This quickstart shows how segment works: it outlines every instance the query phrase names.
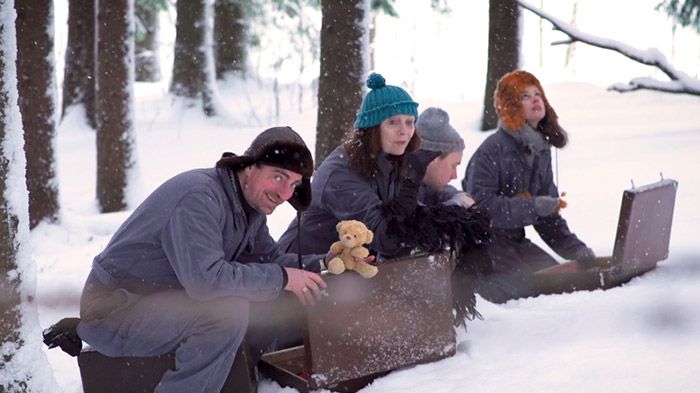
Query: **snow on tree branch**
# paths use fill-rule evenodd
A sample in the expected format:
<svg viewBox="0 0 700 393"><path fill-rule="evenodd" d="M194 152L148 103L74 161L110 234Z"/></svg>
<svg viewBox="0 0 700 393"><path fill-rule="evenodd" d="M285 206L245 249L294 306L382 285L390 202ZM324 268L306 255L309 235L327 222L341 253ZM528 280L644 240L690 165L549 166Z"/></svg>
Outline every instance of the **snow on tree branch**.
<svg viewBox="0 0 700 393"><path fill-rule="evenodd" d="M551 23L555 29L567 35L571 39L564 41L559 41L551 44L568 44L578 41L600 48L615 51L637 62L657 68L669 77L670 81L662 81L647 77L633 78L627 83L616 83L609 87L611 91L626 92L641 89L654 90L663 92L695 95L700 96L700 81L675 68L657 48L650 48L643 51L615 40L599 37L582 32L569 24L533 6L526 1L518 0L519 5Z"/></svg>

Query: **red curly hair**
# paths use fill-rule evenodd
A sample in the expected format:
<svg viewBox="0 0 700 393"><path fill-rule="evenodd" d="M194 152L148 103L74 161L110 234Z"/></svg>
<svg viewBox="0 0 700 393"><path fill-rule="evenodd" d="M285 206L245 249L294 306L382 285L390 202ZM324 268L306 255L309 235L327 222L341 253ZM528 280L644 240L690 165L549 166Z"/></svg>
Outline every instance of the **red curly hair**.
<svg viewBox="0 0 700 393"><path fill-rule="evenodd" d="M520 130L526 123L522 108L521 95L528 86L535 86L540 92L545 108L545 116L537 126L536 130L542 133L547 141L552 145L559 148L564 147L568 140L566 132L558 123L558 116L547 100L544 90L536 77L527 71L517 70L506 74L499 80L494 95L494 106L501 122L505 127L512 131Z"/></svg>

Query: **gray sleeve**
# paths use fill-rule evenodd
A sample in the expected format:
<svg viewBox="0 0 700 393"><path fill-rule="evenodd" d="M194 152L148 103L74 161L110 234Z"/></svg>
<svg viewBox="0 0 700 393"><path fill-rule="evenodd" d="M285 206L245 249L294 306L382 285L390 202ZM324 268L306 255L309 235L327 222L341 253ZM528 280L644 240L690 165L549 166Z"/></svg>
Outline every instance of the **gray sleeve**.
<svg viewBox="0 0 700 393"><path fill-rule="evenodd" d="M186 195L174 210L169 220L162 231L161 240L164 251L179 281L192 299L203 300L227 296L239 296L255 301L263 301L275 299L282 289L283 273L279 266L273 264L257 263L243 263L225 260L223 248L222 221L222 208L211 195L202 192Z"/></svg>
<svg viewBox="0 0 700 393"><path fill-rule="evenodd" d="M438 204L448 202L452 197L461 192L451 185L447 185L443 191L437 191L426 185L422 183L420 190L419 196L419 200L423 205L429 206Z"/></svg>
<svg viewBox="0 0 700 393"><path fill-rule="evenodd" d="M298 257L297 253L284 253L278 243L270 236L268 227L264 222L258 230L253 243L253 248L246 254L245 258L253 261L257 261L263 263L273 263L284 267L299 268ZM310 254L302 256L302 265L305 270L316 272L320 272L321 268L321 262L325 257L325 255Z"/></svg>
<svg viewBox="0 0 700 393"><path fill-rule="evenodd" d="M565 219L558 213L545 217L539 218L534 228L546 244L559 255L565 259L575 259L578 253L587 247L585 243L578 238L575 234L571 232ZM559 192L553 180L553 174L550 161L550 164L546 170L541 190L539 192L540 195L548 195L552 197L557 197Z"/></svg>
<svg viewBox="0 0 700 393"><path fill-rule="evenodd" d="M392 236L387 229L387 220L384 215L383 207L384 203L369 183L357 175L350 173L344 173L338 171L329 177L321 193L321 205L340 221L353 219L361 221L374 232L374 239L369 247L385 255L395 255L402 247L400 240Z"/></svg>
<svg viewBox="0 0 700 393"><path fill-rule="evenodd" d="M469 163L464 183L464 190L474 198L477 204L486 208L491 217L492 227L496 228L511 229L522 228L536 223L538 218L534 210L534 202L532 197L506 196L501 194L499 190L499 165L500 157L478 149Z"/></svg>

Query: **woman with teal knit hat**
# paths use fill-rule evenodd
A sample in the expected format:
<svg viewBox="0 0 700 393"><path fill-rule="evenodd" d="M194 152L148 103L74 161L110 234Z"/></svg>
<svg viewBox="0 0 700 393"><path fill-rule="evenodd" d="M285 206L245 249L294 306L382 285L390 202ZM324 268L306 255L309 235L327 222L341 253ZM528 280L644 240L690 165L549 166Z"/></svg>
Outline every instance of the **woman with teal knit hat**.
<svg viewBox="0 0 700 393"><path fill-rule="evenodd" d="M418 193L427 165L440 153L418 149L421 142L415 128L418 112L418 105L405 90L398 86L388 85L382 75L373 72L366 81L370 91L365 95L353 128L349 131L344 142L340 145L325 159L316 172L312 181L312 202L310 207L302 216L301 239L309 239L301 245L301 253L326 253L332 243L337 240L336 224L341 220L355 219L363 222L376 234L369 247L384 257L396 256L407 250L407 245L392 231L387 231L388 219L399 219L412 215L418 203ZM281 246L289 251L299 251L296 241L299 224L295 218L279 241Z"/></svg>
<svg viewBox="0 0 700 393"><path fill-rule="evenodd" d="M457 264L452 279L455 325L463 324L476 316L473 276L489 265L490 261L476 254L488 237L488 218L472 209L453 204L433 203L418 191L427 187L424 182L428 165L445 151L460 150L463 143L458 135L454 140L429 116L422 122L423 132L427 137L425 148L420 148L421 140L416 130L418 105L403 88L387 84L380 74L371 74L366 82L370 90L365 96L356 118L355 127L347 135L345 140L322 163L312 178L312 201L309 209L301 215L301 226L295 218L278 242L288 252L299 251L303 254L324 254L337 239L336 225L339 221L352 219L364 222L374 233L374 238L369 247L380 258L390 258L405 255L415 248L428 252L444 250L447 245L456 253ZM305 239L300 248L297 239ZM439 149L434 145L440 140Z"/></svg>

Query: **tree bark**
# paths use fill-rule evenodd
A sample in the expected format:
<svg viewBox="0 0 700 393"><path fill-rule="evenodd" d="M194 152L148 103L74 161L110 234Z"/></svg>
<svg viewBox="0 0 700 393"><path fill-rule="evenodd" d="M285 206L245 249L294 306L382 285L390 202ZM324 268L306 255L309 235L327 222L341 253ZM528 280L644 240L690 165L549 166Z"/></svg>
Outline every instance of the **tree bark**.
<svg viewBox="0 0 700 393"><path fill-rule="evenodd" d="M17 13L16 25L17 37L17 63L19 102L24 132L26 162L26 178L29 195L30 228L33 228L43 220L55 221L58 214L58 190L55 172L56 160L54 149L54 140L56 132L54 99L56 95L53 74L53 37L48 28L53 25L53 1L16 0L15 6Z"/></svg>
<svg viewBox="0 0 700 393"><path fill-rule="evenodd" d="M516 0L489 0L489 37L488 54L487 77L484 96L484 103L481 127L482 132L496 128L498 123L498 118L494 108L494 99L493 95L498 81L503 75L518 68L520 61L520 42L519 35L520 11Z"/></svg>
<svg viewBox="0 0 700 393"><path fill-rule="evenodd" d="M215 6L214 33L214 49L217 79L223 79L227 73L238 73L243 74L246 70L247 25L244 13L241 5L238 1L230 0L217 0Z"/></svg>
<svg viewBox="0 0 700 393"><path fill-rule="evenodd" d="M211 13L211 6L207 0L178 0L177 5L176 37L172 79L170 89L172 95L189 98L198 98L202 100L203 111L208 115L215 115L213 99L213 83L214 79L213 70L209 63L212 49L206 35L212 35L207 16Z"/></svg>
<svg viewBox="0 0 700 393"><path fill-rule="evenodd" d="M83 105L87 122L93 128L97 128L95 109L95 6L96 0L69 0L67 48L65 54L65 64L63 85L62 118L66 115L67 109L74 105Z"/></svg>
<svg viewBox="0 0 700 393"><path fill-rule="evenodd" d="M135 6L136 17L140 22L143 27L141 34L135 37L135 80L143 82L154 82L160 80L161 76L160 71L160 64L158 58L158 43L157 38L159 27L159 11L153 8L145 7L137 2Z"/></svg>
<svg viewBox="0 0 700 393"><path fill-rule="evenodd" d="M97 25L97 112L98 116L97 143L97 198L102 212L111 212L123 210L126 206L125 196L129 172L132 166L133 140L132 133L133 121L132 117L133 109L133 27L132 22L133 0L100 0L98 4Z"/></svg>
<svg viewBox="0 0 700 393"><path fill-rule="evenodd" d="M317 135L315 153L315 164L317 168L328 154L340 144L345 133L353 128L357 110L361 104L366 66L365 62L368 36L365 4L365 0L321 0L322 20L320 52L320 72L318 90L318 110Z"/></svg>
<svg viewBox="0 0 700 393"><path fill-rule="evenodd" d="M19 247L18 231L20 222L17 211L28 207L17 206L16 189L16 179L23 170L23 162L16 157L21 156L21 146L22 132L17 98L18 94L16 83L15 62L15 25L11 24L0 24L0 342L9 349L3 351L0 366L0 374L12 364L15 356L24 345L20 332L22 327L21 288L22 274L17 274L19 265L18 257ZM0 383L0 392L27 391L28 378L18 377L15 381ZM0 13L5 21L13 21L8 15L15 16L13 0L0 0Z"/></svg>

